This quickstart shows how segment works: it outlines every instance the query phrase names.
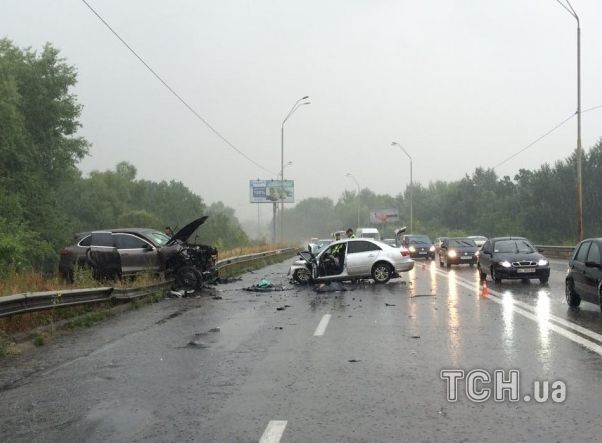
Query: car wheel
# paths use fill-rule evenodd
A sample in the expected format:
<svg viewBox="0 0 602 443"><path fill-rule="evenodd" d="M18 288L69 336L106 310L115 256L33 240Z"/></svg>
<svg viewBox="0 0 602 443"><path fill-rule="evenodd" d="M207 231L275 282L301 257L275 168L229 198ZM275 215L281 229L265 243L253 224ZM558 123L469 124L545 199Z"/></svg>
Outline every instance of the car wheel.
<svg viewBox="0 0 602 443"><path fill-rule="evenodd" d="M375 264L372 270L372 277L376 283L380 283L383 284L389 281L392 275L392 269L390 264L381 262Z"/></svg>
<svg viewBox="0 0 602 443"><path fill-rule="evenodd" d="M571 280L566 280L565 285L565 295L567 303L570 307L577 307L580 305L581 299L579 295L576 292L574 288L574 282Z"/></svg>
<svg viewBox="0 0 602 443"><path fill-rule="evenodd" d="M446 255L445 262L446 269L447 267L448 269L451 268L451 262L450 264L449 259Z"/></svg>
<svg viewBox="0 0 602 443"><path fill-rule="evenodd" d="M541 284L544 285L542 284L547 284L549 280L549 277L543 277L539 279Z"/></svg>
<svg viewBox="0 0 602 443"><path fill-rule="evenodd" d="M496 284L500 284L502 281L501 277L499 277L493 266L491 269L491 278Z"/></svg>
<svg viewBox="0 0 602 443"><path fill-rule="evenodd" d="M311 275L308 269L297 269L293 274L293 279L297 282L302 284L309 283L311 279Z"/></svg>
<svg viewBox="0 0 602 443"><path fill-rule="evenodd" d="M178 285L185 290L197 290L202 288L203 278L201 272L193 266L183 266L177 270L175 278Z"/></svg>

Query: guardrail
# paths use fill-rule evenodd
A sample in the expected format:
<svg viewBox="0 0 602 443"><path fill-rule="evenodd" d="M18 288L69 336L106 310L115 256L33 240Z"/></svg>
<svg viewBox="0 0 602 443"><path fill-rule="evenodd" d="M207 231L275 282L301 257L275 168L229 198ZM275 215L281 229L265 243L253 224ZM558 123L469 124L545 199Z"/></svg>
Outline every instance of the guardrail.
<svg viewBox="0 0 602 443"><path fill-rule="evenodd" d="M575 247L573 246L562 246L540 245L536 245L537 248L543 250L543 254L548 257L557 258L567 258L571 257L574 251Z"/></svg>
<svg viewBox="0 0 602 443"><path fill-rule="evenodd" d="M129 301L152 294L158 291L167 289L172 286L173 280L136 288L126 288L104 287L81 289L68 289L64 290L24 293L0 297L0 318L7 316L24 313L85 304L92 303L115 301ZM224 269L230 266L294 252L296 248L288 248L246 255L220 260L215 264L218 270Z"/></svg>

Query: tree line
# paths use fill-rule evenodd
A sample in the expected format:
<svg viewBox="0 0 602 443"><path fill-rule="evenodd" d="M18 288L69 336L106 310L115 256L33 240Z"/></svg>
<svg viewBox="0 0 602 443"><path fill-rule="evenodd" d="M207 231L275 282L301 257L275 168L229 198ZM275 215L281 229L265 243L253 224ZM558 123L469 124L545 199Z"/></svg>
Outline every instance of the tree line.
<svg viewBox="0 0 602 443"><path fill-rule="evenodd" d="M576 156L575 154L553 164L544 164L536 170L521 169L514 177L505 176L501 177L492 169L477 168L471 173L456 181L435 181L426 185L414 184L413 195L414 233L428 234L432 238L443 236L483 235L489 237L505 235L525 236L538 244L576 245ZM299 202L294 208L286 209L284 213L287 237L302 240L314 237L327 238L332 232L349 227L356 227L358 206L360 213L360 225L369 227L369 212L377 209L398 208L401 221L394 225L379 226L384 237L394 237L393 229L410 223L409 199L411 190L407 188L396 196L376 194L368 189L362 189L359 194L346 190L336 202L329 198L309 198ZM586 237L602 237L602 138L587 152L583 154L583 180L584 232Z"/></svg>
<svg viewBox="0 0 602 443"><path fill-rule="evenodd" d="M214 244L219 248L244 246L250 242L231 209L218 202L207 206L202 198L177 181L159 182L137 179L135 166L124 162L117 164L114 170L93 172L85 178L76 165L89 153L90 143L77 134L82 107L71 90L77 80L77 70L63 59L56 48L47 43L40 52L20 48L8 39L0 39L0 275L29 268L51 271L55 269L60 249L72 240L74 233L95 229L122 227L153 227L162 230L164 226L180 227L205 213L211 215L199 233L197 241Z"/></svg>

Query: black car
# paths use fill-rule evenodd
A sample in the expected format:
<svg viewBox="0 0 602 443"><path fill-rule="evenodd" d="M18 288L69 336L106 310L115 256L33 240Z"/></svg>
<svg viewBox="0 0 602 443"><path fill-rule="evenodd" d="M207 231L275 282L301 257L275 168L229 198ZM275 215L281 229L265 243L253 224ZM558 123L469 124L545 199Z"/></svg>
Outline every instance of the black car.
<svg viewBox="0 0 602 443"><path fill-rule="evenodd" d="M542 284L548 283L550 272L549 262L545 256L526 239L522 237L500 237L487 240L480 250L478 258L478 268L482 282L488 274L494 282L501 283L502 279L519 279L524 280L539 279Z"/></svg>
<svg viewBox="0 0 602 443"><path fill-rule="evenodd" d="M448 269L453 264L469 264L471 267L475 265L477 261L478 253L477 255L478 248L474 240L467 238L447 238L442 241L439 251L439 263L441 267L445 265Z"/></svg>
<svg viewBox="0 0 602 443"><path fill-rule="evenodd" d="M425 235L415 235L404 235L401 242L401 245L408 249L410 253L410 258L425 258L434 260L435 256L435 248L432 243L429 237Z"/></svg>
<svg viewBox="0 0 602 443"><path fill-rule="evenodd" d="M204 216L186 225L170 238L162 232L148 228L108 229L77 234L73 244L64 248L60 253L59 274L68 280L73 281L75 267L91 268L94 277L100 280L133 275L143 272L163 273L168 277L173 276L181 287L199 289L203 281L210 281L216 279L218 275L216 265L218 251L212 246L189 243L188 240L196 230L209 218Z"/></svg>
<svg viewBox="0 0 602 443"><path fill-rule="evenodd" d="M565 282L566 294L566 298L568 305L574 307L579 306L582 299L597 304L602 308L602 238L597 238L593 239L587 239L578 244L572 257L569 262L569 268Z"/></svg>

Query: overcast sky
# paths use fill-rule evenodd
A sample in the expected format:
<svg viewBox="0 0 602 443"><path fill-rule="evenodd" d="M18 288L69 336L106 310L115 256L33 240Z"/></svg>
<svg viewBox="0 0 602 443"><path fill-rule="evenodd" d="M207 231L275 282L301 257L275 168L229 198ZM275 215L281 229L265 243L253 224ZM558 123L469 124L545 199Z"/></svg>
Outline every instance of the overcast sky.
<svg viewBox="0 0 602 443"><path fill-rule="evenodd" d="M89 156L80 164L83 171L112 168L123 159L136 165L140 178L181 181L209 203L220 200L236 209L240 219L256 218L256 206L249 203L248 179L275 178L280 168L280 125L296 100L308 94L312 104L300 108L285 125L285 162L292 161L284 176L296 180L296 201L313 196L337 198L345 189L354 190L356 185L344 175L350 171L362 185L378 193L398 194L409 181L409 162L401 151L390 146L392 140L402 143L414 158L414 181L426 184L434 180L456 180L480 166L493 167L576 111L576 21L554 0L307 0L187 1L129 0L88 0L91 4L160 75L231 142L274 174L268 174L229 148L176 100L79 0L3 0L0 9L0 33L20 45L38 48L51 41L79 71L79 83L75 91L84 107L81 133L93 144ZM602 104L602 0L572 0L582 24L582 109ZM531 168L566 157L576 147L576 117L537 145L499 168L498 174L512 176L521 168ZM583 114L583 147L590 148L602 135L602 109ZM267 205L261 210L266 219L270 211Z"/></svg>

